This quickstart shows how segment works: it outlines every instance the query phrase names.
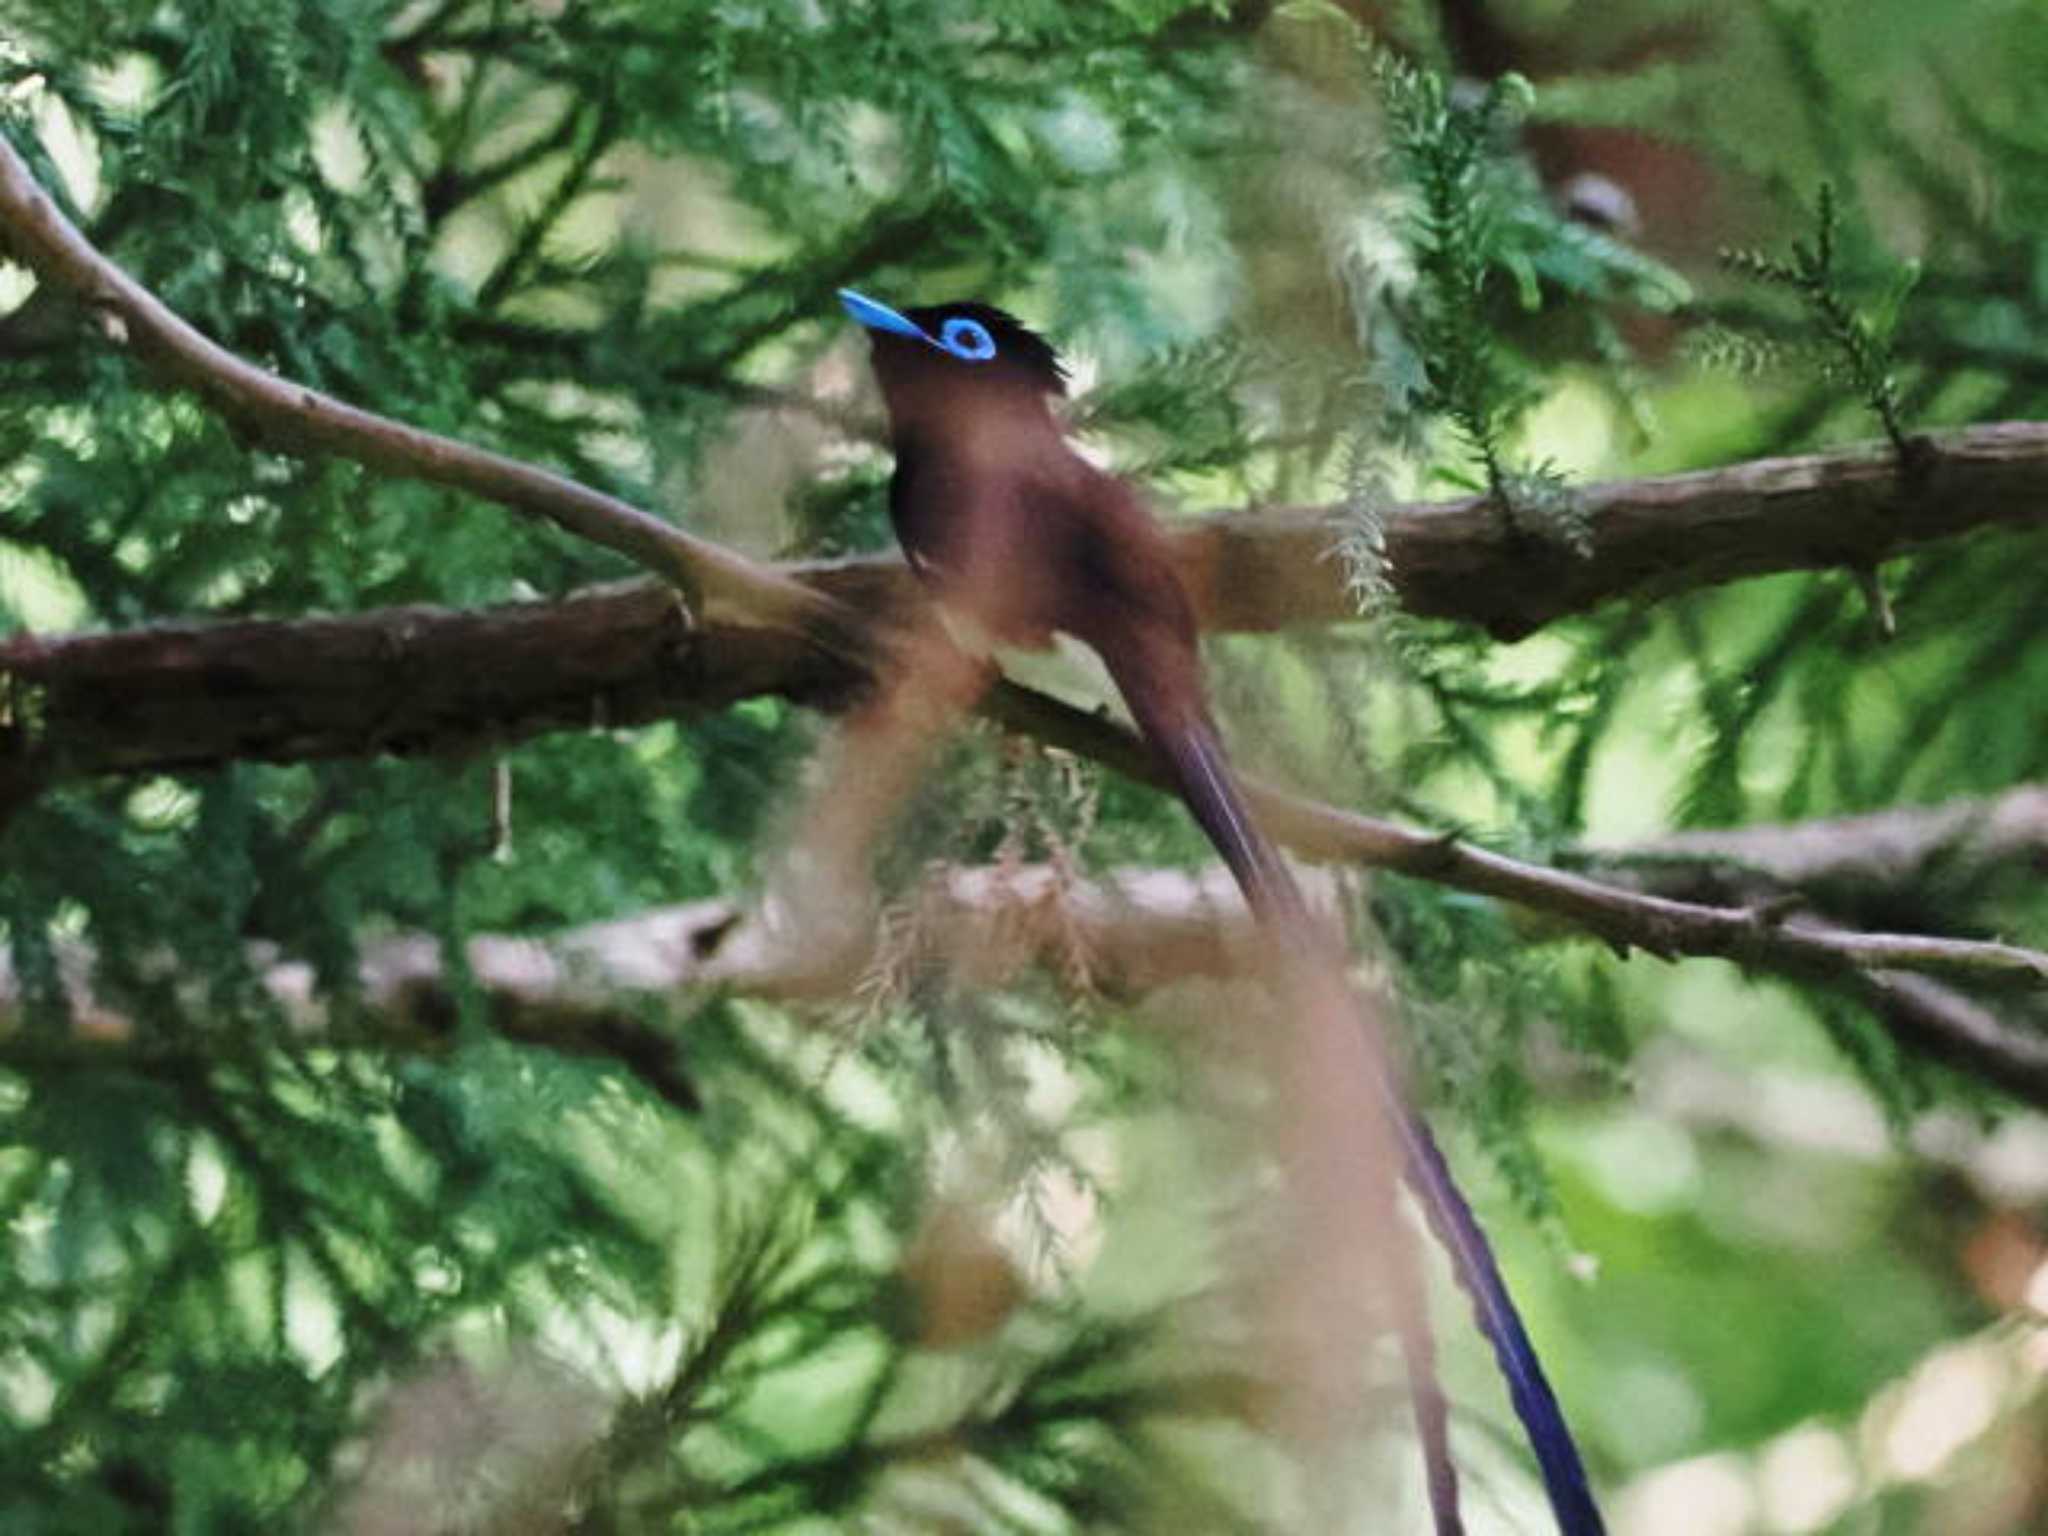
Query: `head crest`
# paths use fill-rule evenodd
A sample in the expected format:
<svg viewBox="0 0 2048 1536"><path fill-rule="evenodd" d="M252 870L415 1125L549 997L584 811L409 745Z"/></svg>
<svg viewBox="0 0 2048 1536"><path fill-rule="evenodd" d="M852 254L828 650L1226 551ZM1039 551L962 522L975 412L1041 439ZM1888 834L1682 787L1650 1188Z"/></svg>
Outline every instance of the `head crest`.
<svg viewBox="0 0 2048 1536"><path fill-rule="evenodd" d="M1069 375L1056 350L1047 340L1007 311L981 301L966 300L908 309L904 315L932 337L947 335L947 328L967 321L981 328L994 344L993 358L1021 368L1037 377L1048 392L1064 395Z"/></svg>
<svg viewBox="0 0 2048 1536"><path fill-rule="evenodd" d="M874 337L876 366L883 374L886 388L889 376L923 358L928 364L946 356L971 365L986 365L996 377L1023 375L1044 393L1064 394L1068 375L1051 345L1010 313L980 301L961 301L900 311L849 288L838 293L844 309Z"/></svg>

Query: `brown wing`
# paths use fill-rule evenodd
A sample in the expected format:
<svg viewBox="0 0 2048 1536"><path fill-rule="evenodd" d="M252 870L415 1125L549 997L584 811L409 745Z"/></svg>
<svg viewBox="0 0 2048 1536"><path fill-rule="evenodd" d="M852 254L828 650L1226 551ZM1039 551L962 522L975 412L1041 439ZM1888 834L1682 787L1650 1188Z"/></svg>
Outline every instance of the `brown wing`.
<svg viewBox="0 0 2048 1536"><path fill-rule="evenodd" d="M1147 645L1185 652L1179 681L1200 690L1198 673L1193 670L1197 633L1193 611L1162 530L1135 490L1074 457L1057 473L1024 485L1019 518L1044 552L1046 585L1042 600L1053 628L1070 633L1104 654L1142 633Z"/></svg>

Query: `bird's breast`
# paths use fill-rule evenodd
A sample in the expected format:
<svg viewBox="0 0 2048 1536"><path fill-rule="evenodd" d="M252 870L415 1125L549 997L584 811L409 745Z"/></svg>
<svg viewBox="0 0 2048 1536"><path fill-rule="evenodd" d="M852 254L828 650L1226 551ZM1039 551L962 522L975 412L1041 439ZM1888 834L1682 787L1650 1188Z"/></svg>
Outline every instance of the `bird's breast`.
<svg viewBox="0 0 2048 1536"><path fill-rule="evenodd" d="M973 607L959 602L942 600L936 604L939 620L949 638L963 653L980 660L995 659L1005 643L996 636Z"/></svg>

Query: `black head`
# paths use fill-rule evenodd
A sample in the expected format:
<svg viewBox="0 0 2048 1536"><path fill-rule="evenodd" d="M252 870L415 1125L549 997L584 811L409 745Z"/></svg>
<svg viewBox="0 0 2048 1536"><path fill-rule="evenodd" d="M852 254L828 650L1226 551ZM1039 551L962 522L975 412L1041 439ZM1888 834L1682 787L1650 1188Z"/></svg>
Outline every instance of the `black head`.
<svg viewBox="0 0 2048 1536"><path fill-rule="evenodd" d="M839 295L846 310L870 332L876 371L886 389L893 379L910 373L967 387L982 379L1026 384L1046 394L1063 395L1068 375L1051 345L1007 312L979 301L961 301L897 311L845 288Z"/></svg>

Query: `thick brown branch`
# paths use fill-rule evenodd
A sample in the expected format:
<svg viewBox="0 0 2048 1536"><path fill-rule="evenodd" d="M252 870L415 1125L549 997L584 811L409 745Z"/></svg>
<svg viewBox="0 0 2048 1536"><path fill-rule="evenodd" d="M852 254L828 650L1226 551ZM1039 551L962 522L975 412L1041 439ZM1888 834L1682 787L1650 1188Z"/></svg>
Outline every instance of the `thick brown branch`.
<svg viewBox="0 0 2048 1536"><path fill-rule="evenodd" d="M1385 517L1386 572L1404 609L1415 614L1466 621L1507 640L1621 597L1649 598L1744 577L1791 570L1873 566L1921 544L1997 526L2048 524L2048 424L2013 421L1929 437L1911 488L1904 486L1890 445L1754 461L1718 469L1591 486L1578 493L1593 553L1584 557L1516 535L1484 498L1394 508ZM1330 555L1333 512L1328 509L1283 509L1226 516L1181 534L1182 565L1211 628L1255 630L1338 620L1356 611L1340 565Z"/></svg>
<svg viewBox="0 0 2048 1536"><path fill-rule="evenodd" d="M787 630L690 622L675 591L659 584L639 582L591 590L565 602L463 610L421 606L291 622L161 626L120 632L0 641L0 759L30 783L112 772L144 773L215 767L231 761L294 761L373 754L460 751L565 729L631 725L710 710L769 693L830 707L862 674Z"/></svg>
<svg viewBox="0 0 2048 1536"><path fill-rule="evenodd" d="M861 668L751 620L729 621L712 612L691 630L663 585L641 581L594 586L561 601L470 611L415 607L337 618L167 626L117 633L0 640L0 682L28 688L37 705L17 705L11 743L0 706L0 747L17 762L32 755L46 778L212 766L238 759L284 761L395 751L462 750L483 736L504 743L547 731L596 724L633 725L767 695L828 704L861 679ZM1267 629L1339 619L1351 612L1322 515L1303 511L1229 515L1178 532L1175 543L1209 625L1222 629ZM1548 589L1508 571L1497 518L1455 505L1394 513L1389 542L1407 601L1419 610L1498 624L1504 592L1529 616L1539 604L1569 611L1570 586ZM1690 539L1683 506L1671 503L1668 520L1596 583L1605 589L1658 554L1664 577L1679 585L1715 578L1720 557L1765 570L1819 562L1816 543L1770 522L1781 514L1763 503L1721 528L1724 538ZM774 570L836 601L836 610L874 615L916 600L914 585L899 559L874 558L789 564ZM1943 455L1963 453L1963 436L2012 442L2038 432L2041 474L2048 477L2048 427L1992 427L1944 441ZM1633 519L1654 497L1620 485L1598 493ZM1889 523L1894 543L1867 542L1864 557L1898 547L1915 525ZM1699 838L1670 847L1674 857L1716 856ZM2021 505L1971 500L1967 509L1988 519ZM1709 510L1721 498L1711 475L1693 477ZM1815 475L1817 460L1782 460L1786 475ZM1608 568L1603 554L1579 565Z"/></svg>

